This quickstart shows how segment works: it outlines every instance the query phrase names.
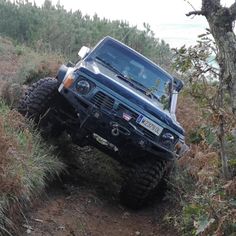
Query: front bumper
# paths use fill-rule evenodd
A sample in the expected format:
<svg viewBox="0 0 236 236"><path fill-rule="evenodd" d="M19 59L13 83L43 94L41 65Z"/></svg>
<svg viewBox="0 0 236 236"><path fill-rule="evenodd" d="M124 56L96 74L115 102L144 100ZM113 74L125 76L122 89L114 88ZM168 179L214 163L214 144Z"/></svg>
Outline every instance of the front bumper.
<svg viewBox="0 0 236 236"><path fill-rule="evenodd" d="M124 119L120 113L113 109L110 110L101 108L98 107L91 102L76 93L72 90L60 87L60 92L73 106L78 116L80 121L80 125L79 130L76 130L80 136L81 133L85 137L95 133L104 139L111 143L117 147L121 155L125 156L134 155L144 155L151 154L156 157L168 160L172 160L176 157L176 153L162 146L157 142L155 142L147 137L145 135L143 131L134 120L128 121Z"/></svg>

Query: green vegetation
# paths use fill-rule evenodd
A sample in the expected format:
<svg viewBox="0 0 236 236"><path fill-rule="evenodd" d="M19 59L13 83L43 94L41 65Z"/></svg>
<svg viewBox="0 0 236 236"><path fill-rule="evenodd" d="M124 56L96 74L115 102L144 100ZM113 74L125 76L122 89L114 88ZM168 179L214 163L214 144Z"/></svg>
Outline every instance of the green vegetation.
<svg viewBox="0 0 236 236"><path fill-rule="evenodd" d="M37 52L31 48L20 44L13 43L12 39L5 37L0 37L0 65L1 71L0 78L2 81L6 80L12 83L17 83L21 85L26 84L30 84L40 78L47 76L55 76L59 66L63 63L65 59L64 59L62 55L54 53L41 52L41 51Z"/></svg>
<svg viewBox="0 0 236 236"><path fill-rule="evenodd" d="M31 84L36 81L40 78L42 78L50 76L55 76L57 71L63 60L62 56L57 55L52 53L51 54L45 53L37 53L31 50L24 50L24 54L22 55L21 62L20 61L21 66L18 70L17 73L18 77L18 81L16 81L22 84Z"/></svg>
<svg viewBox="0 0 236 236"><path fill-rule="evenodd" d="M95 15L91 17L87 15L83 15L79 10L67 12L60 4L54 5L48 0L45 1L43 6L39 7L27 1L16 1L14 4L7 0L0 0L0 34L10 37L19 43L23 43L36 49L37 52L56 52L67 56L70 60L77 59L77 51L84 45L92 47L103 37L109 35L121 41L147 56L162 66L168 67L171 54L170 48L165 42L155 38L153 33L148 24L144 24L144 30L138 30L136 26L132 27L127 23L122 21L111 21L106 19L102 19ZM18 53L22 53L20 49Z"/></svg>
<svg viewBox="0 0 236 236"><path fill-rule="evenodd" d="M24 118L14 110L11 111L1 100L0 105L0 175L0 234L7 235L11 235L9 231L14 231L15 227L12 220L20 216L23 207L31 201L37 194L41 193L47 182L57 175L63 170L64 166L53 153L53 148L41 141L40 135L31 130L30 125L26 125Z"/></svg>
<svg viewBox="0 0 236 236"><path fill-rule="evenodd" d="M206 61L215 49L215 44L208 40L207 35L202 35L203 42L189 48L182 47L176 54L175 70L179 70L186 83L186 87L179 102L178 119L184 125L191 150L178 164L179 169L170 181L170 192L167 199L174 201L178 209L166 215L165 219L171 226L175 226L182 235L235 235L236 229L235 200L236 190L235 132L235 119L230 112L229 105L230 96L226 93L220 97L221 89L219 81L219 70ZM53 6L50 1L46 0L43 6L39 7L26 1L17 1L13 3L7 0L0 0L0 64L0 87L3 87L1 96L11 105L18 100L13 84L29 84L42 77L55 75L59 65L67 59L76 60L77 52L82 45L93 46L104 36L109 35L121 41L135 49L167 69L171 70L170 65L172 54L168 45L155 37L149 25L145 24L143 31L131 26L127 23L122 21L112 21L100 18L96 15L92 17L82 14L79 10L67 12L60 4ZM49 177L56 175L63 169L63 164L54 156L53 152L30 127L26 125L24 120L16 111L11 111L2 101L0 103L0 234L9 234L14 228L14 214L20 210L27 202L44 188ZM92 150L82 153L78 163L80 175L88 180L105 186L104 182L110 173L110 179L116 180L106 185L108 189L118 189L117 185L120 181L113 166L112 160L107 160L100 152L93 156ZM220 141L218 132L223 118L224 122L224 149L232 179L226 181L222 177L222 164L219 160ZM88 154L94 158L87 159ZM18 90L19 96L23 90ZM96 165L96 170L90 167Z"/></svg>
<svg viewBox="0 0 236 236"><path fill-rule="evenodd" d="M0 95L4 100L10 107L15 107L17 104L19 99L22 95L23 91L27 85L31 84L41 78L50 76L54 77L56 74L59 67L64 61L63 57L55 53L37 52L31 48L18 44L14 45L14 44L10 38L2 37L0 35L0 68L1 72L0 77Z"/></svg>
<svg viewBox="0 0 236 236"><path fill-rule="evenodd" d="M195 146L191 152L180 161L178 170L173 175L169 183L170 187L169 194L167 195L167 199L176 205L176 209L166 214L164 220L168 225L172 226L174 225L181 235L185 236L204 235L227 235L234 236L236 231L236 214L235 216L236 201L235 197L236 193L236 183L235 179L227 182L223 180L220 174L220 164L218 156L216 152L212 152L205 150L204 153L199 150L203 150L199 146Z"/></svg>
<svg viewBox="0 0 236 236"><path fill-rule="evenodd" d="M46 185L53 176L57 176L63 170L64 165L55 155L54 149L43 141L38 133L32 129L31 124L27 125L24 118L14 110L10 110L10 107L15 107L24 90L24 86L33 82L43 76L54 76L59 66L63 60L62 57L54 53L50 54L43 52L38 53L26 46L19 44L14 44L11 39L4 37L0 37L0 71L1 69L0 81L0 172L0 235L15 235L18 230L16 222L22 218L25 207L36 197L41 194Z"/></svg>
<svg viewBox="0 0 236 236"><path fill-rule="evenodd" d="M185 80L185 92L179 103L187 102L186 108L180 107L183 111L179 113L180 120L182 120L186 129L191 149L189 153L179 161L180 170L176 174L170 182L173 192L168 195L179 207L179 212L174 212L166 215L165 219L169 223L174 224L183 236L198 235L235 235L236 229L236 217L235 213L236 203L235 152L236 137L234 132L235 128L235 118L231 110L226 86L222 86L220 68L215 66L217 62L210 64L208 58L216 52L215 44L209 36L209 31L205 34L200 36L198 44L189 48L183 47L176 51L175 66ZM191 119L186 118L186 114L191 114Z"/></svg>

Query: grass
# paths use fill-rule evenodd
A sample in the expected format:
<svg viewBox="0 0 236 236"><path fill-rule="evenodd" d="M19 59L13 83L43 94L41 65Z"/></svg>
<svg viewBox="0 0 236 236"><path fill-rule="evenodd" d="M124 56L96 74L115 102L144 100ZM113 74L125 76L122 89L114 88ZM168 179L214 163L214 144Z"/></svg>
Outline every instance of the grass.
<svg viewBox="0 0 236 236"><path fill-rule="evenodd" d="M11 82L22 84L28 84L34 82L39 79L45 76L55 76L59 67L65 60L63 56L55 53L51 53L36 51L30 48L23 45L14 44L12 40L8 38L0 36L0 66L1 72L0 79L7 80Z"/></svg>
<svg viewBox="0 0 236 236"><path fill-rule="evenodd" d="M32 50L28 48L25 48L22 54L20 54L20 60L19 62L20 66L17 70L16 72L17 76L17 81L14 81L22 84L31 84L41 78L42 78L50 76L56 77L55 76L63 60L62 56L55 54L39 53Z"/></svg>
<svg viewBox="0 0 236 236"><path fill-rule="evenodd" d="M48 76L55 77L60 66L65 60L61 55L55 53L51 53L36 51L28 47L21 45L14 44L12 40L8 38L0 36L0 72L1 70L0 79L0 96L2 96L9 106L14 107L21 95L23 90L26 89L21 85L27 86L40 79Z"/></svg>
<svg viewBox="0 0 236 236"><path fill-rule="evenodd" d="M40 136L27 125L24 119L20 114L13 110L11 110L0 100L0 190L0 235L15 235L18 228L14 225L15 219L19 216L26 205L28 205L33 198L40 194L46 185L53 177L58 175L63 170L64 165L53 153L53 148L42 141Z"/></svg>
<svg viewBox="0 0 236 236"><path fill-rule="evenodd" d="M14 110L10 110L9 107L15 107L25 88L21 85L28 85L45 76L55 76L59 66L62 63L63 59L60 55L42 52L37 52L23 45L18 45L8 38L0 36L0 69L1 73L0 78L0 168L0 235L15 235L17 231L17 227L16 220L21 218L23 214L22 209L41 193L47 183L64 169L64 164L54 155L55 151L51 146L42 141L40 135L32 129L30 124L27 125L24 118Z"/></svg>

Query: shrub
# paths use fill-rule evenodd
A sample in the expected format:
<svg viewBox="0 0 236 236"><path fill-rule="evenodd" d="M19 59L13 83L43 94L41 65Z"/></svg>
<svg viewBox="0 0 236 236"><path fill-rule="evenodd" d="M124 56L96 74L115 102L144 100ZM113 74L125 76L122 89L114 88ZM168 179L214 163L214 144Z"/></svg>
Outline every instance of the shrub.
<svg viewBox="0 0 236 236"><path fill-rule="evenodd" d="M231 236L235 235L236 229L236 179L235 177L230 180L226 180L222 178L221 163L219 155L219 144L217 141L218 130L216 124L217 119L211 114L209 109L202 107L199 101L193 99L186 91L180 97L179 104L179 108L177 116L183 124L187 134L187 142L190 143L190 151L178 161L179 171L177 171L170 181L170 193L167 195L169 199L175 202L177 208L165 216L165 219L168 224L175 225L180 234L184 236L199 235L203 236L207 235L226 236ZM231 128L235 126L235 119L232 119L232 116L227 115L225 118L225 152L228 158L228 163L232 174L235 176L235 146L236 142L234 129ZM200 102L202 98L200 95Z"/></svg>
<svg viewBox="0 0 236 236"><path fill-rule="evenodd" d="M180 170L175 172L169 183L170 188L168 196L168 199L174 201L176 205L176 209L166 215L164 219L169 224L174 225L179 232L184 236L189 236L202 235L200 236L215 235L219 236L228 235L235 235L236 229L236 182L236 178L229 181L225 181L220 177L219 160L216 153L200 154L198 152L197 157L186 157L179 166Z"/></svg>

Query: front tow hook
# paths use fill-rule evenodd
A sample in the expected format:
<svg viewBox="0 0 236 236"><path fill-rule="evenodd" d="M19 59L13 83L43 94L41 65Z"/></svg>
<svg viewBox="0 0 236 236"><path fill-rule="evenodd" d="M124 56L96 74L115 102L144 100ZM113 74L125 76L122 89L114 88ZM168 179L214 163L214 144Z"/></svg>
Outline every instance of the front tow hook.
<svg viewBox="0 0 236 236"><path fill-rule="evenodd" d="M112 126L111 134L114 136L119 136L119 134L122 134L127 136L130 135L130 131L126 128L122 126L115 122L110 122L111 128Z"/></svg>

